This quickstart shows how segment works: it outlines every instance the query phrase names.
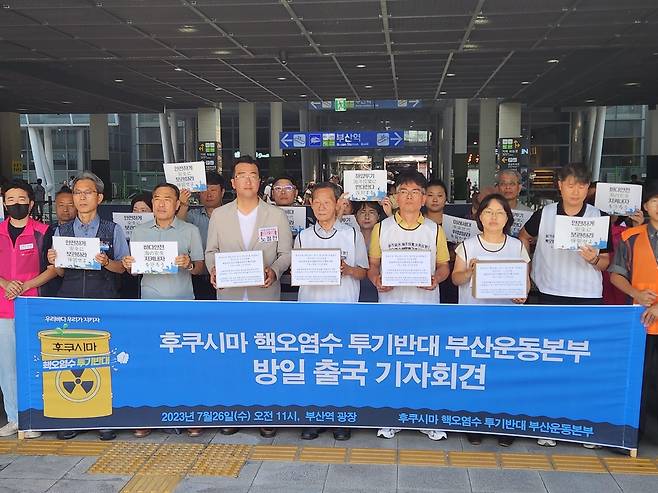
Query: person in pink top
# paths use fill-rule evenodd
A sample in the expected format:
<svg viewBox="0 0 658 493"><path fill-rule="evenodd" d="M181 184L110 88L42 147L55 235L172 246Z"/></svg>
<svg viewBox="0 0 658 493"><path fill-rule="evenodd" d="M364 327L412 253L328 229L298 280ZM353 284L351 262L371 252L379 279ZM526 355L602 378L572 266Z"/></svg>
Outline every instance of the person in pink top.
<svg viewBox="0 0 658 493"><path fill-rule="evenodd" d="M3 186L3 197L7 218L0 225L0 302L0 382L8 423L0 429L0 437L15 435L18 430L18 422L14 301L19 296L38 296L38 288L56 276L55 268L48 266L46 254L52 243L52 233L47 225L33 219L29 215L34 205L34 194L30 185L23 181L13 181ZM24 438L34 438L41 436L39 432L27 431Z"/></svg>

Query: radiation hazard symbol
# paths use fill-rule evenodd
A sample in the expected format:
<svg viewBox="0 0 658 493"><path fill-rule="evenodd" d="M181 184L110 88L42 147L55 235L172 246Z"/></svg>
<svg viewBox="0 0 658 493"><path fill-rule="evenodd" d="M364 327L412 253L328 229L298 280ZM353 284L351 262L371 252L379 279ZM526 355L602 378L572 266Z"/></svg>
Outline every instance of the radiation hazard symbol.
<svg viewBox="0 0 658 493"><path fill-rule="evenodd" d="M101 377L98 371L94 367L80 370L66 370L57 372L55 381L57 392L66 400L76 403L83 403L93 398L97 393L101 384Z"/></svg>

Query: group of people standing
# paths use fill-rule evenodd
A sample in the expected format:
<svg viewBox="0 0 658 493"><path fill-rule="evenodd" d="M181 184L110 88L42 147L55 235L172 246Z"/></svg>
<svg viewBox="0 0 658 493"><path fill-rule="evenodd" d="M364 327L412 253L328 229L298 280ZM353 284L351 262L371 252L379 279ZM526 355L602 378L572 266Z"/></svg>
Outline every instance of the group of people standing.
<svg viewBox="0 0 658 493"><path fill-rule="evenodd" d="M537 288L539 304L602 304L604 271L609 270L611 284L647 308L642 320L653 333L658 333L658 265L658 186L647 184L642 205L650 220L644 225L644 214L633 215L630 228L624 230L613 258L608 250L585 245L578 251L552 249L556 215L599 217L604 213L586 202L590 179L587 169L578 163L564 166L558 174L559 201L535 211L516 237L512 236L513 210L528 209L519 202L520 174L510 170L500 172L496 189L481 191L472 215L481 233L457 245L448 243L442 225L444 208L447 201L446 186L439 180L428 181L416 170L397 175L393 195L380 202L349 202L335 182L316 183L310 193L309 226L294 237L284 207L298 206L297 191L293 178L281 177L271 182L269 204L259 194L261 179L258 161L243 155L234 162L230 181L237 198L222 206L226 181L217 173L207 173L207 190L200 193L201 208L189 208L190 192L167 182L157 185L150 196L135 197L133 212L153 212L154 220L138 225L130 238L135 241L174 241L178 243L177 273L170 275L141 274L136 295L143 299L209 299L247 301L280 301L282 282L290 266L292 248L341 249L341 283L337 286L301 286L296 298L301 302L360 302L436 304L456 301L461 304L526 304L527 296L506 300L475 299L471 287L475 266L479 260L515 259L529 264L528 275ZM19 181L8 183L2 191L8 218L0 224L0 287L5 291L0 303L0 382L9 423L0 430L0 437L17 432L14 301L17 296L48 295L77 298L120 298L122 279L130 279L134 261L123 228L97 214L103 198L104 184L95 174L85 171L75 178L70 189L62 189L55 198L58 224L52 228L28 216L36 201L31 186ZM387 286L382 282L381 267L382 251L411 249L429 251L433 263L430 286ZM264 285L241 288L223 288L216 283L215 253L262 250L264 263ZM57 253L52 247L52 236L100 237L101 250L96 257L102 268L98 271L55 268ZM419 430L435 441L447 435L438 430ZM322 429L306 428L301 437L315 439ZM350 439L349 429L334 429L335 439ZM377 435L391 439L398 430L384 427ZM341 221L345 215L354 215L358 228ZM114 439L113 430L100 430L101 439ZM276 429L262 428L262 436L275 436ZM509 446L513 439L500 436L499 444ZM482 437L469 433L470 442L478 444ZM221 428L222 434L236 433L238 428ZM60 432L59 438L71 438L76 432ZM541 439L540 445L555 446L554 440ZM196 437L202 430L190 428L187 433ZM136 436L147 436L149 430L136 430ZM38 436L39 432L26 432L26 438Z"/></svg>

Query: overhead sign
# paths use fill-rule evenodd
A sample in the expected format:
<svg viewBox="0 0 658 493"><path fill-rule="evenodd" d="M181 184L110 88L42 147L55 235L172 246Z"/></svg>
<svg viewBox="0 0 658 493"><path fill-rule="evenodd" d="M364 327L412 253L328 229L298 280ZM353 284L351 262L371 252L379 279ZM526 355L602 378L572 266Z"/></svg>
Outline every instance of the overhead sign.
<svg viewBox="0 0 658 493"><path fill-rule="evenodd" d="M527 149L523 149L522 140L519 136L519 138L500 138L498 144L498 157L500 169L506 169L517 170L527 167Z"/></svg>
<svg viewBox="0 0 658 493"><path fill-rule="evenodd" d="M375 101L374 105L375 109L410 109L421 108L423 105L421 100L416 99L414 100L381 100Z"/></svg>
<svg viewBox="0 0 658 493"><path fill-rule="evenodd" d="M335 111L338 112L342 112L347 111L347 102L346 98L335 98Z"/></svg>
<svg viewBox="0 0 658 493"><path fill-rule="evenodd" d="M423 101L418 99L410 100L347 100L344 98L337 98L333 101L313 101L309 102L309 109L316 111L338 111L357 110L380 109L415 109L424 107Z"/></svg>
<svg viewBox="0 0 658 493"><path fill-rule="evenodd" d="M393 131L352 131L330 132L281 132L279 136L282 149L307 148L398 148L404 147L404 131L400 130Z"/></svg>

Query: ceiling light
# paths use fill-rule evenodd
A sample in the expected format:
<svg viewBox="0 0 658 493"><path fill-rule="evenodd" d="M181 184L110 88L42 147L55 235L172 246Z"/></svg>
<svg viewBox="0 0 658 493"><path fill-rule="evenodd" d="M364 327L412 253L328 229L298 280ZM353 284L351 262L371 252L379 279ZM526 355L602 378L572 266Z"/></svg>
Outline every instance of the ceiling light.
<svg viewBox="0 0 658 493"><path fill-rule="evenodd" d="M189 25L184 25L178 28L178 30L179 32L184 33L193 33L198 31L198 30L195 26Z"/></svg>
<svg viewBox="0 0 658 493"><path fill-rule="evenodd" d="M477 25L484 25L489 23L489 19L485 16L481 14L479 15L477 15L474 22Z"/></svg>
<svg viewBox="0 0 658 493"><path fill-rule="evenodd" d="M277 80L282 81L288 79L285 77L277 77Z"/></svg>
<svg viewBox="0 0 658 493"><path fill-rule="evenodd" d="M182 71L183 71L183 69L179 67L175 67L174 70L179 72Z"/></svg>
<svg viewBox="0 0 658 493"><path fill-rule="evenodd" d="M29 110L26 108L16 108L16 111L21 112L26 112Z"/></svg>
<svg viewBox="0 0 658 493"><path fill-rule="evenodd" d="M114 79L115 84L116 83L120 83L124 82L124 79L116 78L118 79Z"/></svg>
<svg viewBox="0 0 658 493"><path fill-rule="evenodd" d="M559 60L557 59L549 59L548 58L547 63L559 63Z"/></svg>
<svg viewBox="0 0 658 493"><path fill-rule="evenodd" d="M532 82L528 81L522 81L521 84L524 85L528 85Z"/></svg>
<svg viewBox="0 0 658 493"><path fill-rule="evenodd" d="M165 99L172 99L174 98L170 96L166 96Z"/></svg>
<svg viewBox="0 0 658 493"><path fill-rule="evenodd" d="M307 96L306 94L300 94L299 97L304 98L308 97Z"/></svg>
<svg viewBox="0 0 658 493"><path fill-rule="evenodd" d="M366 65L364 64L358 64L357 63L356 68L366 68Z"/></svg>
<svg viewBox="0 0 658 493"><path fill-rule="evenodd" d="M445 91L440 91L439 94L441 95L445 95L448 93Z"/></svg>
<svg viewBox="0 0 658 493"><path fill-rule="evenodd" d="M636 87L640 85L640 83L638 82L627 82L623 85L630 87Z"/></svg>
<svg viewBox="0 0 658 493"><path fill-rule="evenodd" d="M595 99L589 99L585 100L585 103L594 103L595 101Z"/></svg>
<svg viewBox="0 0 658 493"><path fill-rule="evenodd" d="M369 89L373 88L373 86L371 85L365 85L364 88Z"/></svg>
<svg viewBox="0 0 658 493"><path fill-rule="evenodd" d="M457 74L453 73L447 73L446 76L449 77L453 77Z"/></svg>
<svg viewBox="0 0 658 493"><path fill-rule="evenodd" d="M466 50L473 50L479 48L479 45L475 43L466 43L463 48Z"/></svg>
<svg viewBox="0 0 658 493"><path fill-rule="evenodd" d="M220 87L216 87L215 90L216 91L221 91L224 89Z"/></svg>
<svg viewBox="0 0 658 493"><path fill-rule="evenodd" d="M69 101L61 101L61 104L70 104L73 102Z"/></svg>
<svg viewBox="0 0 658 493"><path fill-rule="evenodd" d="M231 53L231 51L229 50L215 50L211 52L216 55L230 55Z"/></svg>

